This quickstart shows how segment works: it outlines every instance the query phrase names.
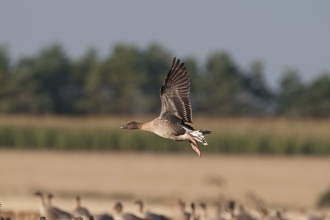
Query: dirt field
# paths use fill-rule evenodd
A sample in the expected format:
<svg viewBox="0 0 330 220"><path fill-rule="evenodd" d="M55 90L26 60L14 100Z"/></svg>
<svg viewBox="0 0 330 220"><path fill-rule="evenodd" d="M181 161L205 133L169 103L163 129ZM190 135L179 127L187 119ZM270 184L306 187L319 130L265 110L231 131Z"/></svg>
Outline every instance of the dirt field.
<svg viewBox="0 0 330 220"><path fill-rule="evenodd" d="M314 209L318 198L324 192L330 188L330 158L296 157L217 156L205 155L200 158L194 155L173 155L102 153L75 153L12 151L0 150L0 200L3 209L26 210L38 210L39 200L31 194L36 190L55 193L54 204L69 210L74 208L75 204L73 199L76 194L81 194L83 198L83 203L95 212L111 211L115 201L120 200L129 205L126 209L134 209L131 204L137 197L146 201L148 207L158 208L171 205L179 197L189 201L204 201L209 202L217 200L220 194L228 198L233 198L241 202L248 203L247 194L252 192L271 206Z"/></svg>

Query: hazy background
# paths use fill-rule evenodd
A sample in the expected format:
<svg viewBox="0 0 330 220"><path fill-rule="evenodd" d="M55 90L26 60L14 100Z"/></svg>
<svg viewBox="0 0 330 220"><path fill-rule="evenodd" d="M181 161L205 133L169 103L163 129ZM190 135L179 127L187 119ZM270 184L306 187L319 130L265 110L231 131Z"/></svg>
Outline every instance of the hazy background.
<svg viewBox="0 0 330 220"><path fill-rule="evenodd" d="M236 1L205 2L177 1L156 2L104 1L93 3L86 1L57 1L53 2L35 1L5 1L0 3L0 44L8 44L13 58L17 60L20 56L35 54L43 46L56 42L62 43L70 56L77 57L81 56L89 46L94 46L104 57L116 43L121 42L133 44L144 47L153 42L157 42L167 48L177 57L195 56L202 64L211 52L218 50L228 51L242 68L247 67L252 60L260 59L265 62L265 75L268 83L275 89L278 85L278 81L284 69L290 67L299 69L305 80L311 80L321 72L330 69L330 46L328 42L330 38L330 15L328 11L330 3L326 1L289 1L281 2L260 0L244 2Z"/></svg>
<svg viewBox="0 0 330 220"><path fill-rule="evenodd" d="M188 202L205 202L212 208L211 217L215 216L214 202L221 202L224 208L232 198L260 217L260 208L268 208L273 216L276 210L288 210L289 219L304 219L311 214L321 215L320 209L330 207L330 175L328 171L330 150L330 43L330 2L325 1L98 1L0 1L0 202L3 210L36 210L40 201L32 195L35 190L55 193L54 205L70 211L75 207L74 197L78 194L82 196L84 206L88 206L93 214L103 212L112 213L114 202L123 201L127 211L137 212L132 202L138 198L143 199L151 209L181 220L177 199L181 198ZM206 136L209 146L200 146L202 157L198 157L187 143L170 141L146 132L122 130L118 128L130 121L147 122L158 116L160 109L159 89L175 56L184 62L190 75L194 128L212 130L212 135Z"/></svg>

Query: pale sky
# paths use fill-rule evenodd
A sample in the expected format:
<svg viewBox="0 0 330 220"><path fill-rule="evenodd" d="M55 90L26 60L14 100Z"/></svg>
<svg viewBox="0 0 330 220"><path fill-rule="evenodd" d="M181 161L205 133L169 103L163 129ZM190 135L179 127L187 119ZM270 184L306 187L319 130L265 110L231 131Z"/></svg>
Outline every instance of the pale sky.
<svg viewBox="0 0 330 220"><path fill-rule="evenodd" d="M297 68L306 80L314 79L321 71L330 70L330 1L307 1L303 0L289 1L187 1L85 1L80 0L64 1L21 0L19 1L0 1L0 44L8 45L11 56L15 59L22 56L36 53L43 46L56 42L62 43L68 54L74 58L82 55L88 47L94 46L102 56L108 54L111 48L118 42L131 43L143 48L152 42L158 42L178 57L194 56L203 64L210 53L216 51L228 51L240 67L246 69L251 61L261 58L265 63L265 71L267 82L275 89L282 72L288 67Z"/></svg>

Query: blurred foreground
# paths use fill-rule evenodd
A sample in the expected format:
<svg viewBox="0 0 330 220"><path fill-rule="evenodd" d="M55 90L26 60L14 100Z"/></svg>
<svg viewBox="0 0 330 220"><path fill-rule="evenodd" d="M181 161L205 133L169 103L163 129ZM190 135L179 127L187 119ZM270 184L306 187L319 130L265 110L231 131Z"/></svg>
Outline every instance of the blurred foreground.
<svg viewBox="0 0 330 220"><path fill-rule="evenodd" d="M1 150L0 155L1 176L0 181L0 196L3 210L38 210L40 200L32 194L37 190L56 195L52 204L69 211L75 209L75 196L80 195L83 199L83 205L88 207L92 213L99 213L103 212L112 213L115 202L122 201L126 211L134 212L138 210L133 201L141 198L149 209L175 217L180 213L177 199L184 199L188 204L204 202L210 206L210 213L215 213L214 202L221 200L229 201L233 199L251 210L255 210L260 203L272 210L283 209L294 210L296 214L303 208L310 211L315 210L320 197L329 189L330 173L327 169L330 165L330 160L326 158L308 157L274 157L205 155L200 158L194 155L172 155L116 153L92 153L23 151Z"/></svg>

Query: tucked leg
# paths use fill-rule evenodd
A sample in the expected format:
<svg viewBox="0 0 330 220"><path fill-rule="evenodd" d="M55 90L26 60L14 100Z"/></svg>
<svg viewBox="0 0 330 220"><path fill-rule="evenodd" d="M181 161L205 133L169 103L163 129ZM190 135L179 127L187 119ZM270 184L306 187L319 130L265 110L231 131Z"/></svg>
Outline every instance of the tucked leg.
<svg viewBox="0 0 330 220"><path fill-rule="evenodd" d="M186 133L190 140L189 139L189 143L190 143L193 150L201 157L201 153L198 147L198 143L196 141L191 135L189 132L186 132Z"/></svg>
<svg viewBox="0 0 330 220"><path fill-rule="evenodd" d="M193 143L190 141L189 142L191 145L193 150L201 157L201 154L199 149L198 146L197 146Z"/></svg>

